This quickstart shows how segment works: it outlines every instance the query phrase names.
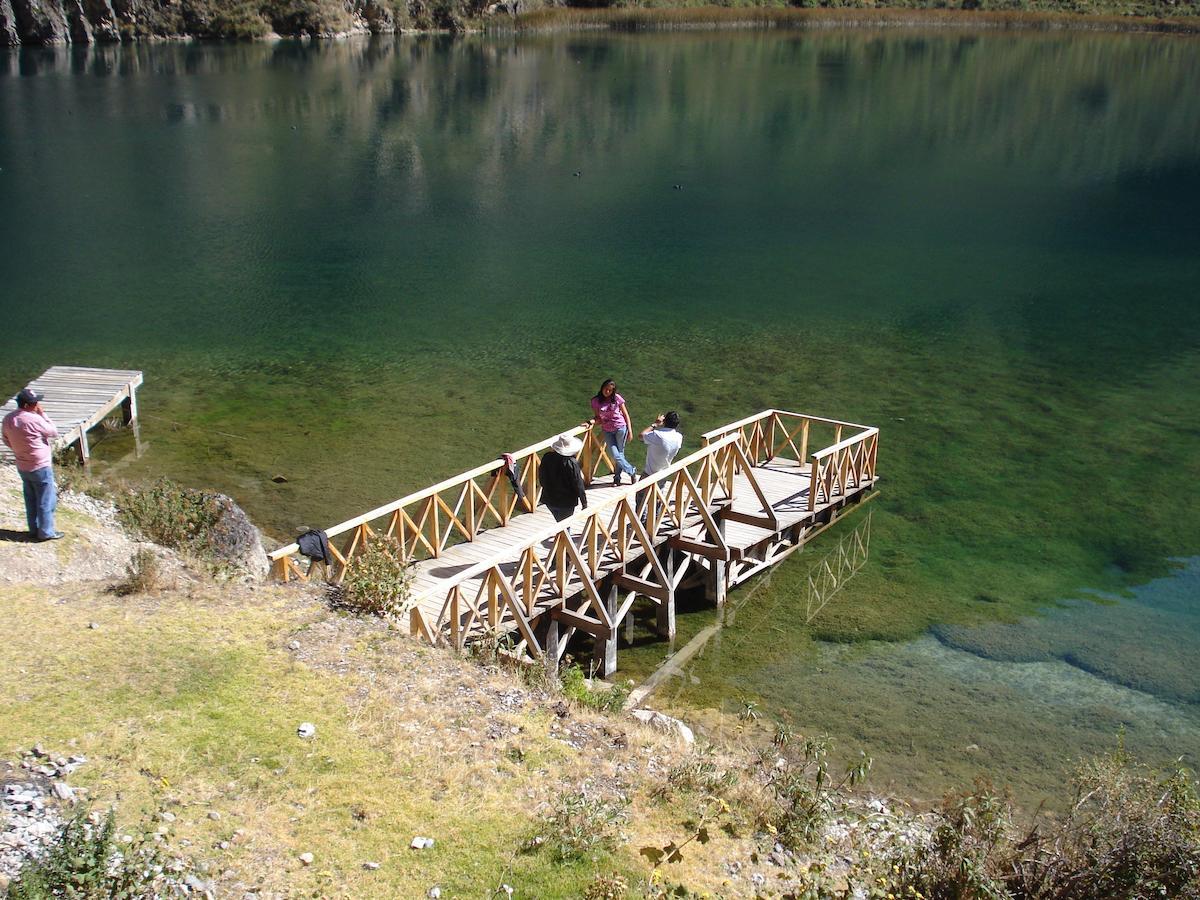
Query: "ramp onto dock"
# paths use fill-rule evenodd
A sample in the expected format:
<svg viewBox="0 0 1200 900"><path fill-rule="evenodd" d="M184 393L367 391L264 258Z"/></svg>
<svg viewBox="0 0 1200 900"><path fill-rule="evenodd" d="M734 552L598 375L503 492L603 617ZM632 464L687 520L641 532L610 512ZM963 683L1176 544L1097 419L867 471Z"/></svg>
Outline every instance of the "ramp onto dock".
<svg viewBox="0 0 1200 900"><path fill-rule="evenodd" d="M33 391L46 395L41 406L59 430L60 436L57 445L61 447L76 445L81 461L86 464L90 457L88 431L115 413L119 407L124 425L137 425L136 389L143 383L143 372L134 370L117 370L70 366L53 366L28 385ZM0 417L16 409L15 394L0 409ZM11 451L0 443L0 460L13 461Z"/></svg>
<svg viewBox="0 0 1200 900"><path fill-rule="evenodd" d="M537 502L539 457L556 438L550 438L515 453L524 497L520 499L510 486L499 459L326 530L329 537L346 536L325 576L339 583L364 547L381 538L391 539L413 563L415 580L409 613L411 631L432 643L459 646L487 632L509 633L512 654L556 666L570 637L579 630L593 636L596 668L606 675L616 668L617 630L639 598L656 605L655 632L670 639L675 633L675 591L686 582L703 582L712 602L723 605L728 590L802 546L809 537L831 524L843 508L867 498L876 483L878 428L771 409L703 435L704 447L634 485L611 486L613 466L591 421L569 431L585 441L580 460L588 485L588 508L559 523ZM294 543L271 554L274 575L284 580L311 577L298 562Z"/></svg>

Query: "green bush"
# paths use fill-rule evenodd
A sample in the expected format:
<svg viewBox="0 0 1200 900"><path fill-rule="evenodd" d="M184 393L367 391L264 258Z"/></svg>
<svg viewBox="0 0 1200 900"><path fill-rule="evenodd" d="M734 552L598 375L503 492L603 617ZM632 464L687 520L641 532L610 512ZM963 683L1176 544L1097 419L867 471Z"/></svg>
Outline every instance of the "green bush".
<svg viewBox="0 0 1200 900"><path fill-rule="evenodd" d="M595 690L589 687L583 672L576 664L562 668L560 675L562 693L569 699L585 707L602 712L615 712L622 709L631 689L628 682L613 684L608 690Z"/></svg>
<svg viewBox="0 0 1200 900"><path fill-rule="evenodd" d="M216 495L184 488L165 478L161 478L148 488L141 490L127 490L118 499L118 514L122 523L148 540L161 545L202 555L210 548L216 528L224 512Z"/></svg>
<svg viewBox="0 0 1200 900"><path fill-rule="evenodd" d="M338 600L340 605L355 612L375 615L387 618L399 618L410 610L412 573L403 549L396 540L389 538L377 538L366 544L361 553L352 559L339 589Z"/></svg>
<svg viewBox="0 0 1200 900"><path fill-rule="evenodd" d="M779 842L789 849L797 849L820 839L828 822L844 805L844 788L855 786L864 779L871 766L871 759L862 755L857 763L848 767L840 781L832 782L828 766L828 741L824 738L805 739L798 749L798 753L782 756L783 764L773 766L766 775L769 801L760 815L761 824L778 836Z"/></svg>
<svg viewBox="0 0 1200 900"><path fill-rule="evenodd" d="M166 895L171 889L172 881L163 868L166 860L163 852L150 833L137 838L130 843L117 843L114 814L111 810L102 821L94 822L85 808L65 823L45 855L27 860L8 888L7 900L149 900Z"/></svg>
<svg viewBox="0 0 1200 900"><path fill-rule="evenodd" d="M556 862L569 862L586 858L598 852L610 852L616 849L622 838L620 830L628 821L627 807L629 802L625 797L607 799L583 789L561 796L554 807L540 818L536 835L525 844L526 850L549 849Z"/></svg>
<svg viewBox="0 0 1200 900"><path fill-rule="evenodd" d="M1014 826L1012 806L982 783L969 793L944 802L930 840L894 859L896 876L890 889L898 896L910 896L917 892L932 900L944 898L1019 898L1023 900L1089 900L1171 898L1200 898L1200 802L1193 774L1181 769L1164 773L1135 762L1121 745L1115 753L1080 765L1073 780L1074 803L1065 817L1036 821L1023 832Z"/></svg>

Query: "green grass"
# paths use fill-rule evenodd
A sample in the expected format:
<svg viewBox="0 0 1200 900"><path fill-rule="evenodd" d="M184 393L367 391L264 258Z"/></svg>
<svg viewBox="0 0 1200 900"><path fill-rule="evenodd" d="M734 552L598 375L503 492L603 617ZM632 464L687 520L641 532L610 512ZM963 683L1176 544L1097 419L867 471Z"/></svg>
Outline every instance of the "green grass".
<svg viewBox="0 0 1200 900"><path fill-rule="evenodd" d="M294 663L281 645L291 633L310 644L305 629L325 616L286 591L259 591L248 604L207 589L154 606L96 598L59 601L39 589L10 590L5 603L12 627L0 653L0 695L16 700L0 710L1 752L10 756L35 743L86 754L90 762L71 778L102 804L119 801L122 822L161 802L177 812L176 833L244 881L303 895L333 891L342 896L418 896L437 883L448 896L478 896L504 880L521 886L520 896L571 896L580 894L594 864L560 867L541 857L515 852L530 828L546 768L570 772L576 763L521 715L531 750L522 764L498 761L459 737L414 739L386 696L373 697L366 669L406 646L406 638L361 642L348 655L365 673L340 676ZM417 853L407 847L414 834L436 837L434 849ZM301 720L317 723L317 738L305 743L294 733ZM631 858L603 855L604 865L635 872ZM313 867L302 868L295 857L306 850L317 855ZM229 851L213 849L222 840L235 840ZM375 873L361 867L368 860L382 863ZM443 711L431 706L423 714L438 717Z"/></svg>

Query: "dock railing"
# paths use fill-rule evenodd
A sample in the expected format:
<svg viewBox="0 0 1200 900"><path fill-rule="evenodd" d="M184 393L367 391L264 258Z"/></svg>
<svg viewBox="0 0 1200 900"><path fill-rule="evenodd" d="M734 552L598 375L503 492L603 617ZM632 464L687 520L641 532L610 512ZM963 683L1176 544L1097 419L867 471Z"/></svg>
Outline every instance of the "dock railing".
<svg viewBox="0 0 1200 900"><path fill-rule="evenodd" d="M778 459L788 459L810 468L809 511L876 478L878 428L844 421L775 409L770 409L703 434L702 439L705 443L719 440L734 432L741 433L747 454L756 466ZM811 445L822 448L810 454Z"/></svg>
<svg viewBox="0 0 1200 900"><path fill-rule="evenodd" d="M761 500L763 519L771 515L769 503L753 480L752 463L741 448L741 435L730 434L615 494L498 552L413 597L410 615L411 630L435 644L442 635L459 648L474 626L496 628L503 618L514 622L523 639L516 649L540 660L546 651L534 635L530 621L538 610L552 609L556 621L607 640L638 594L665 602L671 579L655 549L670 537L691 552L726 561L730 556L714 506L732 506L736 476L746 477ZM598 578L612 573L618 586L630 591L619 609L610 609L596 587Z"/></svg>
<svg viewBox="0 0 1200 900"><path fill-rule="evenodd" d="M328 579L340 584L350 559L376 532L370 525L377 522L385 535L398 541L408 559L438 558L448 546L475 539L482 530L507 524L514 516L534 510L540 498L539 471L541 454L560 436L556 435L512 453L524 498L519 498L510 483L501 457L326 529L329 539L349 533L350 537L339 547L331 539L330 550L335 560ZM584 441L579 459L587 484L598 476L616 471L591 419L565 432ZM269 554L274 576L286 581L293 577L306 578L291 557L298 552L298 544L292 543Z"/></svg>

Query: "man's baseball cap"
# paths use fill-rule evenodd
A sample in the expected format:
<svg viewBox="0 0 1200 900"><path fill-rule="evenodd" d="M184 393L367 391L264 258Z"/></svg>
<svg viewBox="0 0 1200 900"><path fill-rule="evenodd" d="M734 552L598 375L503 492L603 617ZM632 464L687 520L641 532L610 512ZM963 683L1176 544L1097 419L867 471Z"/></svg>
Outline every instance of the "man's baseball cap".
<svg viewBox="0 0 1200 900"><path fill-rule="evenodd" d="M20 406L37 404L43 400L45 395L36 392L29 388L25 388L17 394L15 400Z"/></svg>

